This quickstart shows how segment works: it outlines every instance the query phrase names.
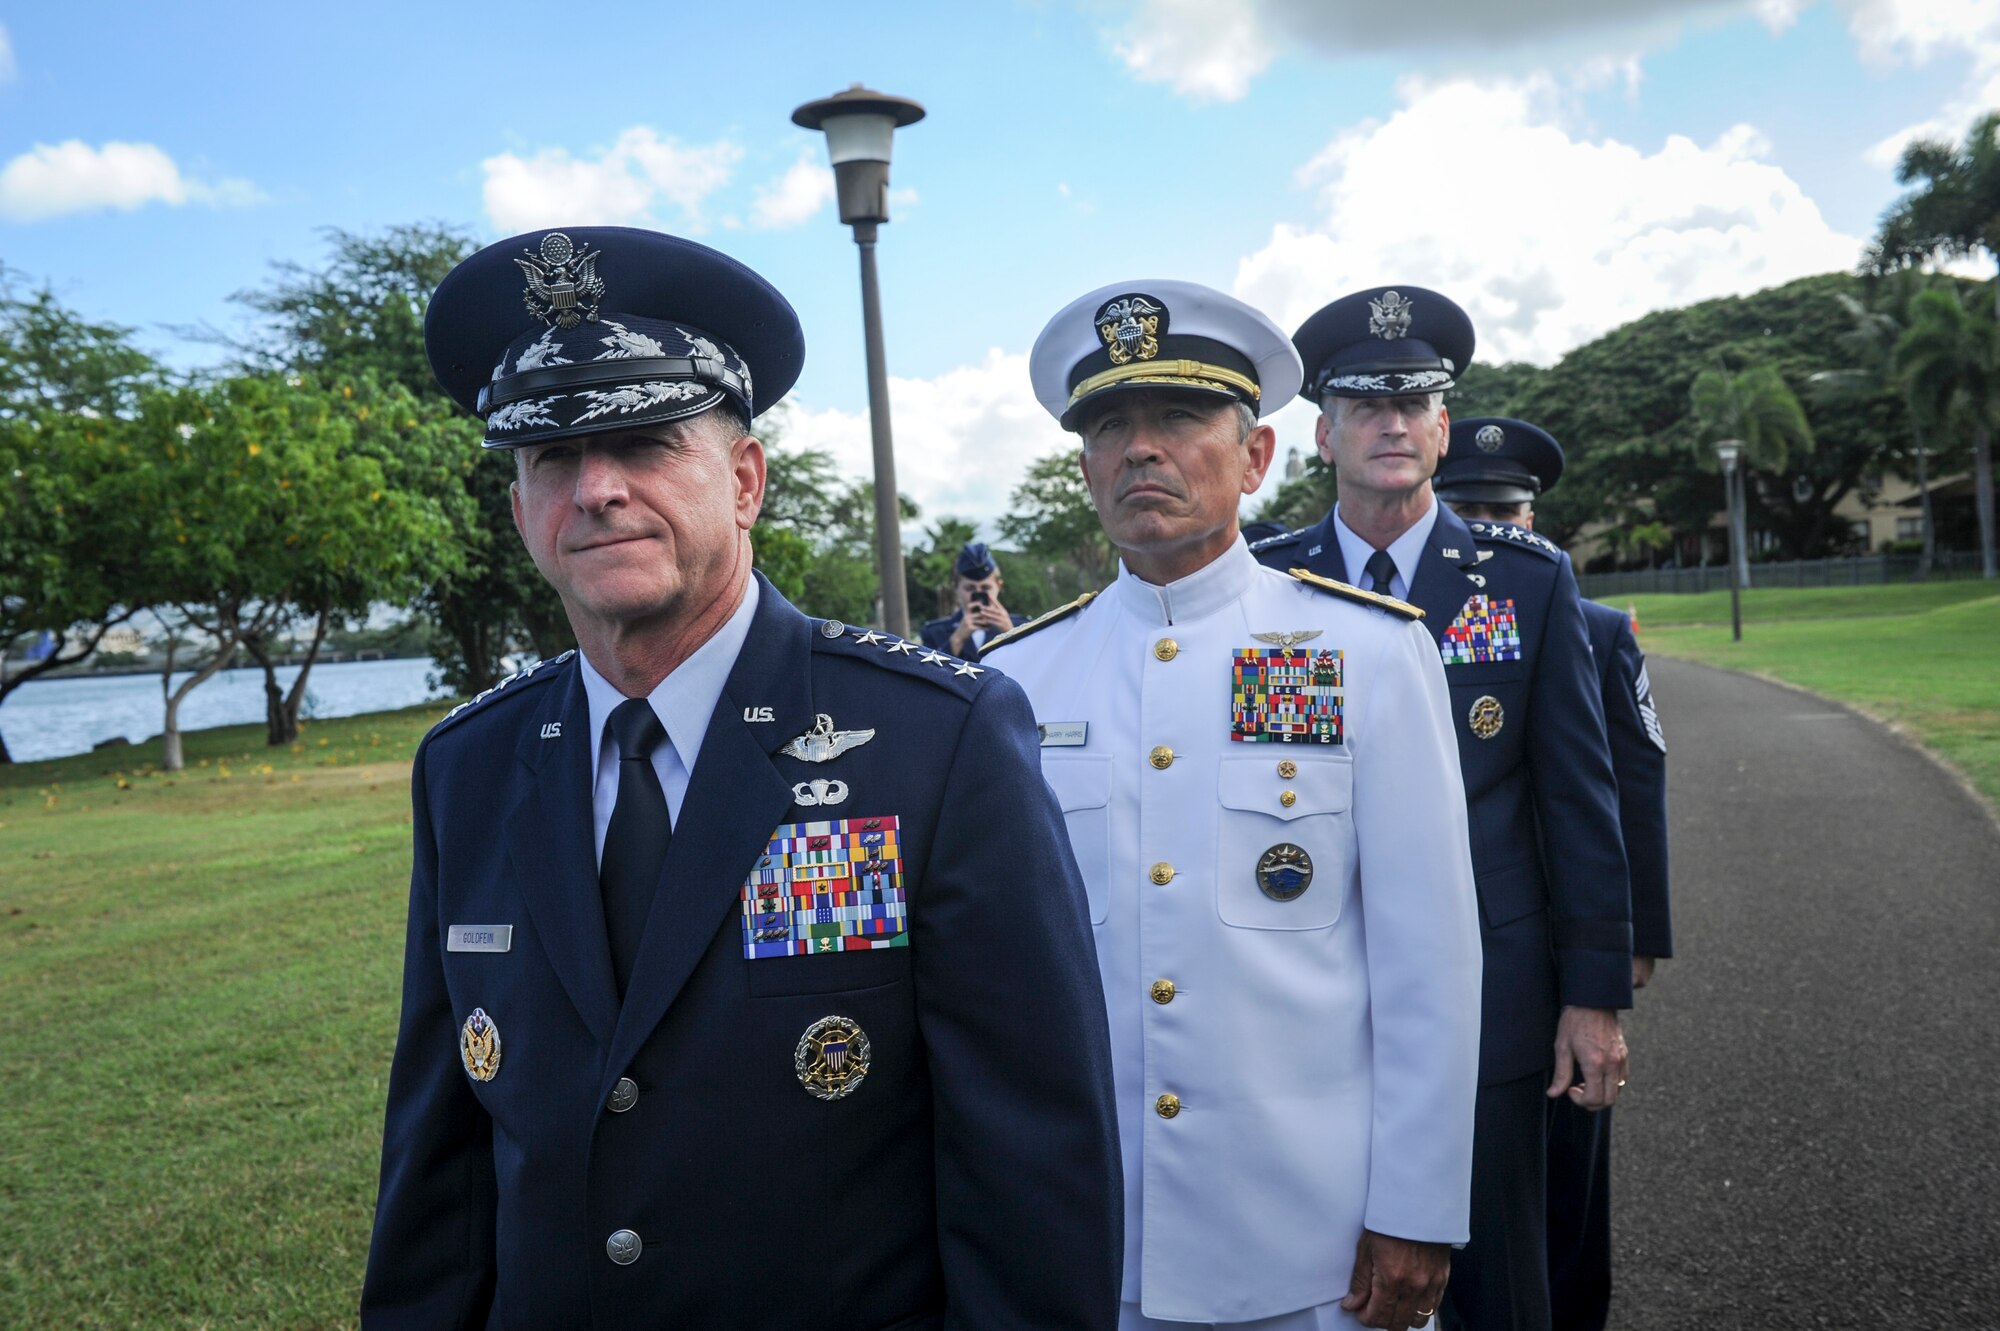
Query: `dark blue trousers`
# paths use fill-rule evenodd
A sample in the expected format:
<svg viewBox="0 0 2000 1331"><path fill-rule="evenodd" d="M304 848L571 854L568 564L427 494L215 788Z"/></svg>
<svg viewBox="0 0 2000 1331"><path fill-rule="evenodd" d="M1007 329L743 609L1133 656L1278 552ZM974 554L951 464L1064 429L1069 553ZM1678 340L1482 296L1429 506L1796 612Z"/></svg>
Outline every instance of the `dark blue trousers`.
<svg viewBox="0 0 2000 1331"><path fill-rule="evenodd" d="M1450 1331L1549 1331L1551 1320L1548 1272L1546 1165L1550 1102L1544 1093L1550 1076L1543 1072L1506 1083L1480 1086L1476 1101L1469 1240L1464 1250L1454 1254L1440 1324Z"/></svg>
<svg viewBox="0 0 2000 1331"><path fill-rule="evenodd" d="M1584 1111L1565 1100L1554 1107L1549 1134L1547 1227L1550 1290L1553 1331L1604 1331L1611 1291L1610 1148L1612 1110Z"/></svg>

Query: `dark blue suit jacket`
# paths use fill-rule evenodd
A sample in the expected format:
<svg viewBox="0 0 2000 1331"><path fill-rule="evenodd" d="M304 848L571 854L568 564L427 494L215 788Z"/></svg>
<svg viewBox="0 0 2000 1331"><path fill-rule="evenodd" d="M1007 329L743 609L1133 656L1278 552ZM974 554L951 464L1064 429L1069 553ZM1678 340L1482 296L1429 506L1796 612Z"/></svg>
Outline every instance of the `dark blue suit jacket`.
<svg viewBox="0 0 2000 1331"><path fill-rule="evenodd" d="M623 1005L615 993L594 858L587 699L574 660L554 661L442 722L420 746L413 772L415 847L401 1026L390 1082L380 1193L361 1314L364 1328L815 1328L1113 1328L1117 1317L1123 1203L1106 1022L1081 882L1055 801L1040 776L1034 719L1019 688L1004 677L849 628L829 638L768 584L698 755ZM897 815L908 908L907 947L745 960L743 885L779 824ZM831 1014L857 1021L873 1046L866 1080L844 1100L817 1100L798 1083L793 1054L808 1026ZM874 729L874 740L817 765L778 752L825 713L843 730ZM498 1075L478 1083L461 1068L459 1030L476 1006L489 1014L502 1040ZM508 952L447 951L444 931L464 923L514 926ZM840 807L799 807L793 787L817 777L847 783ZM621 1228L644 1240L636 1264L614 1265L605 1244ZM629 1112L607 1112L619 1077L640 1088Z"/></svg>
<svg viewBox="0 0 2000 1331"><path fill-rule="evenodd" d="M1409 591L1434 639L1442 641L1473 595L1511 602L1519 637L1518 659L1446 664L1468 809L1471 850L1482 914L1484 965L1480 1074L1483 1085L1510 1081L1549 1069L1559 1006L1629 1008L1631 937L1629 891L1599 685L1588 644L1575 580L1567 555L1524 529L1466 523L1442 504ZM1331 511L1319 524L1252 546L1260 561L1279 569L1297 567L1349 582ZM1498 702L1498 716L1482 705L1482 725L1500 724L1484 739L1473 727L1474 707L1483 700Z"/></svg>
<svg viewBox="0 0 2000 1331"><path fill-rule="evenodd" d="M925 645L941 651L948 651L951 637L962 621L964 614L963 609L957 609L951 615L926 621L920 626L919 637ZM978 660L978 649L968 640L967 649L968 659ZM1009 614L1014 627L1028 622L1027 617Z"/></svg>
<svg viewBox="0 0 2000 1331"><path fill-rule="evenodd" d="M1672 956L1666 777L1666 747L1643 656L1626 614L1610 606L1586 599L1582 603L1602 692L1610 750L1618 791L1621 827L1630 871L1634 954L1663 958Z"/></svg>

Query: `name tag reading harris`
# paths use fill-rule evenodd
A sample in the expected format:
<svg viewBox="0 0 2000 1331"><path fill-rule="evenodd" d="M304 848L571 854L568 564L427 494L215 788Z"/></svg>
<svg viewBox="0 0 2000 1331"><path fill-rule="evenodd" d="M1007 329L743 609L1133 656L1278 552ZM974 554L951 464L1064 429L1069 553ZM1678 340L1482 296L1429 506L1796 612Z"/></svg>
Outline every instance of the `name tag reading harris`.
<svg viewBox="0 0 2000 1331"><path fill-rule="evenodd" d="M446 942L447 952L472 952L505 953L511 950L512 925L453 924L449 926Z"/></svg>
<svg viewBox="0 0 2000 1331"><path fill-rule="evenodd" d="M1087 742L1087 721L1038 723L1038 729L1041 747L1067 747L1084 746Z"/></svg>

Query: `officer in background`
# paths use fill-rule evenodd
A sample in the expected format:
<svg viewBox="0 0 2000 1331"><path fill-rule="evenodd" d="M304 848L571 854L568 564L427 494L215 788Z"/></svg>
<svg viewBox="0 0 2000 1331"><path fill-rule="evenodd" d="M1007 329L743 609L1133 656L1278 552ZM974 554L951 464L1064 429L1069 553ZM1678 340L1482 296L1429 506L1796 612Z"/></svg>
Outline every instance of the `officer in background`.
<svg viewBox="0 0 2000 1331"><path fill-rule="evenodd" d="M1446 1326L1543 1331L1550 1325L1546 1246L1545 1155L1549 1100L1566 1097L1585 1109L1610 1105L1625 1077L1626 1053L1616 1014L1632 1001L1629 891L1601 700L1568 556L1524 527L1464 522L1434 500L1431 477L1448 447L1449 418L1441 396L1471 359L1475 337L1463 310L1438 293L1405 285L1358 292L1317 311L1293 336L1308 372L1304 396L1322 408L1315 435L1321 457L1335 469L1340 502L1320 523L1257 547L1256 557L1276 569L1299 568L1409 600L1421 608L1444 665L1464 780L1483 929L1485 971L1470 1244L1457 1259L1442 1321Z"/></svg>
<svg viewBox="0 0 2000 1331"><path fill-rule="evenodd" d="M1262 314L1220 293L1182 281L1146 281L1101 288L1068 305L1045 328L1030 357L1037 398L1080 442L1080 468L1122 568L1115 582L995 641L986 658L1027 690L1040 728L1044 774L1060 801L1085 881L1110 1020L1125 1178L1124 1329L1191 1324L1296 1331L1355 1325L1402 1328L1428 1323L1450 1272L1450 1245L1466 1239L1477 1055L1480 954L1462 795L1439 658L1413 607L1315 577L1260 568L1238 534L1237 509L1271 465L1275 435L1257 420L1296 392L1301 368L1288 338Z"/></svg>
<svg viewBox="0 0 2000 1331"><path fill-rule="evenodd" d="M674 236L580 226L511 238L466 259L441 284L425 318L426 351L443 386L484 420L487 447L512 451L516 526L541 572L559 592L580 646L456 709L419 746L413 773L415 848L400 1030L390 1080L380 1190L362 1305L364 1328L817 1328L1110 1327L1116 1319L1120 1218L1108 1046L1081 885L1055 803L1040 780L1031 713L1017 685L981 668L884 634L806 618L752 567L750 532L764 495L765 454L747 423L791 388L804 356L796 315L778 291L729 257Z"/></svg>
<svg viewBox="0 0 2000 1331"><path fill-rule="evenodd" d="M1004 579L986 544L978 542L964 544L954 564L953 590L959 606L951 615L927 621L920 628L920 637L924 645L974 661L988 641L1027 620L1007 611L1000 600Z"/></svg>
<svg viewBox="0 0 2000 1331"><path fill-rule="evenodd" d="M1657 961L1672 955L1668 867L1665 742L1644 661L1626 613L1588 599L1582 602L1604 706L1631 883L1634 940L1633 987L1649 984ZM1556 1106L1549 1139L1548 1237L1553 1324L1557 1331L1602 1331L1607 1319L1611 1287L1611 1237L1609 1215L1611 1109L1591 1112L1564 1100ZM1558 441L1537 426L1508 418L1475 418L1451 423L1451 448L1434 481L1436 494L1463 519L1534 527L1534 500L1555 488L1565 461Z"/></svg>

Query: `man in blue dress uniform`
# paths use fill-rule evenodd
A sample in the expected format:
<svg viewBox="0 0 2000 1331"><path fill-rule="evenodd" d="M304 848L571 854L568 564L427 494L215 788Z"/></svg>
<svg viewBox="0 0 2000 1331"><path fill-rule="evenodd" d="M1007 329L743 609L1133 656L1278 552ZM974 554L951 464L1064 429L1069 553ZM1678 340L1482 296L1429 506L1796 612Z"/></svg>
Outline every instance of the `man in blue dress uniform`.
<svg viewBox="0 0 2000 1331"><path fill-rule="evenodd" d="M426 318L426 350L443 385L484 420L488 447L513 450L515 522L539 569L559 591L580 646L458 708L426 737L413 764L414 856L401 1025L389 1086L379 1201L361 1308L365 1328L1110 1328L1117 1317L1120 1188L1106 1028L1081 881L1039 762L1031 713L1017 685L980 667L890 636L802 616L750 566L766 462L747 424L796 380L804 350L795 314L779 293L735 260L691 242L638 230L580 227L516 237L471 256L441 284Z"/></svg>
<svg viewBox="0 0 2000 1331"><path fill-rule="evenodd" d="M1005 581L986 543L972 541L963 546L954 563L953 590L959 606L951 615L929 620L920 627L919 636L926 646L975 661L986 643L1026 621L1024 617L1012 615L1000 601Z"/></svg>
<svg viewBox="0 0 2000 1331"><path fill-rule="evenodd" d="M1626 613L1586 599L1582 602L1604 705L1632 891L1634 989L1649 984L1657 961L1672 955L1668 865L1665 743L1644 660ZM1566 1101L1556 1104L1549 1139L1548 1235L1553 1326L1559 1331L1602 1331L1607 1319L1611 1286L1611 1240L1609 1216L1611 1109L1591 1112ZM1554 488L1565 465L1560 445L1540 427L1507 418L1477 418L1452 422L1450 452L1435 478L1435 491L1462 519L1534 527L1534 500Z"/></svg>
<svg viewBox="0 0 2000 1331"><path fill-rule="evenodd" d="M1567 555L1524 527L1463 522L1435 500L1430 481L1448 446L1450 422L1441 397L1471 358L1475 336L1462 309L1435 292L1407 285L1356 292L1318 311L1293 335L1307 372L1302 394L1321 408L1315 436L1321 457L1335 468L1340 502L1319 524L1258 544L1257 558L1280 570L1297 567L1417 604L1443 657L1465 786L1485 959L1470 1241L1454 1265L1441 1317L1446 1326L1543 1330L1550 1325L1546 1248L1545 1151L1549 1099L1566 1098L1585 1108L1612 1104L1627 1067L1616 1011L1631 1006L1630 895L1602 707L1575 581Z"/></svg>

